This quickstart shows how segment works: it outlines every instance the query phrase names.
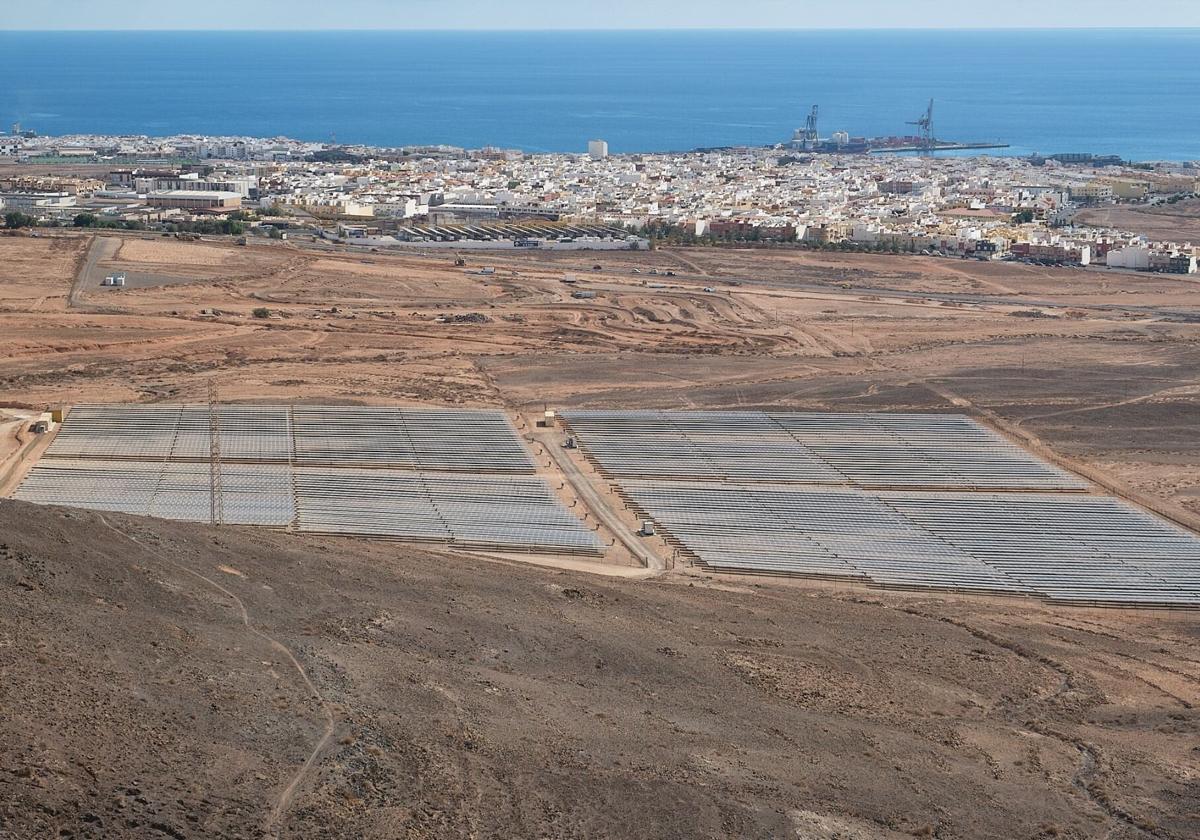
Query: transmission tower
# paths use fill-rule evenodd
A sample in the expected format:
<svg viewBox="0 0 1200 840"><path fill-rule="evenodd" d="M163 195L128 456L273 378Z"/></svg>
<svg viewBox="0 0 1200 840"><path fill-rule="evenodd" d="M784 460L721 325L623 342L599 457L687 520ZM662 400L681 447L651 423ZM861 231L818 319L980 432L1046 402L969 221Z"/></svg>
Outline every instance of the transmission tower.
<svg viewBox="0 0 1200 840"><path fill-rule="evenodd" d="M220 420L217 402L217 388L215 379L209 381L208 390L210 461L210 522L214 525L221 524L223 520L223 484L222 480L220 439L221 437Z"/></svg>

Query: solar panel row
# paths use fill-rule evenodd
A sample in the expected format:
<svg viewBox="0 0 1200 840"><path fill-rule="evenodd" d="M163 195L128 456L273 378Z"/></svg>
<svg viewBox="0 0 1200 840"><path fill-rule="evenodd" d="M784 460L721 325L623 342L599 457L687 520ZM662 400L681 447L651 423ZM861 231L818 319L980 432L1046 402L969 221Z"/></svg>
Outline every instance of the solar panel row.
<svg viewBox="0 0 1200 840"><path fill-rule="evenodd" d="M818 488L782 485L623 481L624 495L704 565L716 570L841 577L896 587L936 588L1039 596L1059 601L1200 606L1200 538L1111 498L1084 495L871 491L848 488Z"/></svg>
<svg viewBox="0 0 1200 840"><path fill-rule="evenodd" d="M107 460L58 459L43 460L28 474L14 498L34 503L60 505L189 521L209 521L211 509L210 477L208 464ZM229 524L287 527L295 517L290 468L285 465L226 464L222 468L222 498L223 520Z"/></svg>
<svg viewBox="0 0 1200 840"><path fill-rule="evenodd" d="M659 530L711 569L845 578L879 585L1034 595L1060 601L1185 606L1200 606L1200 538L1113 498L1050 491L1087 489L1084 481L1045 463L963 415L571 410L562 414L582 450L612 479L638 511L656 521Z"/></svg>
<svg viewBox="0 0 1200 840"><path fill-rule="evenodd" d="M595 534L561 504L545 481L534 476L535 466L503 411L389 407L275 406L217 406L220 439L221 509L224 523L295 527L301 530L441 541L471 547L601 553L604 547ZM209 405L86 405L73 409L43 460L31 472L15 495L22 500L195 521L211 521L211 430Z"/></svg>
<svg viewBox="0 0 1200 840"><path fill-rule="evenodd" d="M307 531L447 540L461 545L506 546L523 549L539 548L600 554L604 547L593 531L587 529L559 502L543 479L534 477L467 477L385 469L328 471L300 468L295 470L300 530Z"/></svg>
<svg viewBox="0 0 1200 840"><path fill-rule="evenodd" d="M302 531L440 541L468 547L601 554L605 545L562 505L544 479L528 476L467 476L388 469L344 469L306 468L277 465L222 464L222 521L229 524L295 527ZM210 477L208 464L140 461L52 459L37 464L14 496L24 501L153 516L184 521L209 522L211 513Z"/></svg>
<svg viewBox="0 0 1200 840"><path fill-rule="evenodd" d="M1075 477L1044 462L968 418L958 415L914 414L848 414L826 413L568 410L562 416L586 453L609 476L624 478L676 478L809 483L872 487L925 487L985 489L1082 489L1085 485Z"/></svg>
<svg viewBox="0 0 1200 840"><path fill-rule="evenodd" d="M534 465L502 411L424 408L240 405L217 407L222 462L249 461L338 466L386 466L443 471L534 473ZM55 458L161 459L175 461L209 460L211 447L209 407L205 405L87 405L74 408L45 457Z"/></svg>

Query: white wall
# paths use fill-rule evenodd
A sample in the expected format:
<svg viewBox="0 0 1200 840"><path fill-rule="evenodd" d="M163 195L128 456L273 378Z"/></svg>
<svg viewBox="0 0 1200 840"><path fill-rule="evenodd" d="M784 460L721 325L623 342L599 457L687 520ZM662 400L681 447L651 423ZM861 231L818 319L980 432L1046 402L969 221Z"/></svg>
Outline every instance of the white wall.
<svg viewBox="0 0 1200 840"><path fill-rule="evenodd" d="M1111 267L1139 270L1148 270L1150 263L1150 248L1134 246L1110 251L1107 256L1107 265Z"/></svg>

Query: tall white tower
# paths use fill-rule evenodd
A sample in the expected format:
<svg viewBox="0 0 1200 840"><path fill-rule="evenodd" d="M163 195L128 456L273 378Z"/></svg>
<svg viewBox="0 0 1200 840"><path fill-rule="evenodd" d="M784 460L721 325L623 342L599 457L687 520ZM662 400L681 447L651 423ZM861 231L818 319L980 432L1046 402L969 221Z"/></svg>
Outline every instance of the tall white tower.
<svg viewBox="0 0 1200 840"><path fill-rule="evenodd" d="M599 139L595 139L588 142L588 154L594 160L601 160L607 158L609 153L608 149L608 145L606 141Z"/></svg>

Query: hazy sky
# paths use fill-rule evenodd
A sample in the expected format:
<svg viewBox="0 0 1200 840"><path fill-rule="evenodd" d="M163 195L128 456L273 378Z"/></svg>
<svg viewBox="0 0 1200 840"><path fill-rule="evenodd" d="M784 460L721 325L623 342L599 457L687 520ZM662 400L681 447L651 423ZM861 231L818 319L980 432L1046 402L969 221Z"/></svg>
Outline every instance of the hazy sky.
<svg viewBox="0 0 1200 840"><path fill-rule="evenodd" d="M0 29L322 29L429 28L462 29L637 28L714 27L769 28L964 27L1200 27L1200 0L1043 0L1004 0L998 3L967 3L960 0L855 0L840 3L821 0L507 0L272 0L202 0L192 3L173 3L162 0L0 0Z"/></svg>

